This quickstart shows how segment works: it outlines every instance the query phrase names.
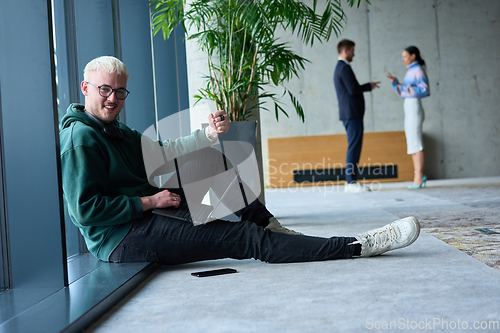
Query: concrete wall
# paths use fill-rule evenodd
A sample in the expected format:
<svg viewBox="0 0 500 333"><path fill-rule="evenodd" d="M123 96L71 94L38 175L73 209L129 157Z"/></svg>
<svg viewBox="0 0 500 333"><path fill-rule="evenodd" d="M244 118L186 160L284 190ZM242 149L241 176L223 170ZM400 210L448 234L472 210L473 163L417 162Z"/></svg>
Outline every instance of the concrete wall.
<svg viewBox="0 0 500 333"><path fill-rule="evenodd" d="M500 92L500 1L460 0L422 0L416 1L402 0L371 0L372 6L362 2L360 8L345 8L347 19L344 30L340 36L324 44L316 44L313 48L305 47L298 42L283 35L297 52L311 61L299 78L287 85L299 98L305 110L306 122L302 123L294 114L293 108L288 107L290 118L282 117L277 123L273 113L261 111L261 125L263 144L264 168L267 172L267 138L336 134L346 133L338 117L338 106L332 78L337 59L336 45L340 39L347 38L356 42L356 55L351 65L360 83L371 81L382 81L381 88L365 95L366 104L365 127L366 132L403 131L403 100L395 94L386 75L388 71L402 80L407 70L401 61L401 50L410 45L418 46L426 63L432 96L423 100L423 106L425 111L424 136L427 157L426 172L430 178L456 178L500 175L498 163L500 152ZM205 60L195 54L196 49L188 46L188 62L190 86L190 93L194 95Z"/></svg>

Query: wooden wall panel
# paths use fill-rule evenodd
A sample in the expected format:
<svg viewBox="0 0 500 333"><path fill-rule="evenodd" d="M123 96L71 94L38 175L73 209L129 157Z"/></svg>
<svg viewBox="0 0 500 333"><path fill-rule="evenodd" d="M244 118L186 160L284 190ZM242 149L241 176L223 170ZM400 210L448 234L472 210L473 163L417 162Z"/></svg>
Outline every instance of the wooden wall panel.
<svg viewBox="0 0 500 333"><path fill-rule="evenodd" d="M285 187L304 186L304 183L295 183L293 177L293 170L320 169L332 169L345 167L345 156L347 148L347 139L345 134L331 135L280 138L268 139L269 163L269 175L268 182L271 187ZM361 182L375 182L411 181L413 177L413 166L411 156L406 154L406 144L404 131L390 132L365 133L359 167L383 166L389 168L397 164L398 173L397 178L357 180ZM340 183L336 181L330 183L335 184ZM309 185L317 185L317 182Z"/></svg>

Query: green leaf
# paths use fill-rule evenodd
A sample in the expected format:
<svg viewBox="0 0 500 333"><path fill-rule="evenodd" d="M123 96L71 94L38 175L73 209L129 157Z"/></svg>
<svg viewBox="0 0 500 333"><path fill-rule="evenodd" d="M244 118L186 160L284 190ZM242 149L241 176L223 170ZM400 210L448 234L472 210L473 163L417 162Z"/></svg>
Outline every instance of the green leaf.
<svg viewBox="0 0 500 333"><path fill-rule="evenodd" d="M334 33L337 37L341 32L346 19L340 0L323 0L319 10L317 0L308 1L286 0L193 0L186 7L186 0L150 0L153 35L162 32L165 39L170 37L175 28L182 25L186 34L186 39L197 41L199 48L206 53L209 71L205 77L206 87L199 90L195 98L197 102L203 99L211 100L227 110L231 120L244 120L256 109L266 109L265 100L271 100L274 104L274 110L277 120L280 113L288 117L287 111L281 104L281 99L288 94L297 115L301 120L305 120L304 111L298 100L284 85L292 79L297 78L309 61L298 54L291 48L290 44L279 40L274 36L277 29L282 29L291 36L297 36L305 46L313 46L315 42L327 42ZM282 96L265 91L271 86L280 87L284 91ZM360 6L361 0L346 0L349 6Z"/></svg>

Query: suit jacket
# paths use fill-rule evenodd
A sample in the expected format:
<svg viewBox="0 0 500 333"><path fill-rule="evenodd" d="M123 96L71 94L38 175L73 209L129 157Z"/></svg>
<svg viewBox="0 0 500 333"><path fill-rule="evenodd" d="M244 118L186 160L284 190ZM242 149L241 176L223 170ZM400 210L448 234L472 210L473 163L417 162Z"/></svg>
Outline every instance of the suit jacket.
<svg viewBox="0 0 500 333"><path fill-rule="evenodd" d="M339 60L334 72L334 83L337 95L339 106L339 112L340 120L357 119L363 119L365 108L365 103L363 95L364 92L372 90L370 82L360 86L350 65L343 60Z"/></svg>

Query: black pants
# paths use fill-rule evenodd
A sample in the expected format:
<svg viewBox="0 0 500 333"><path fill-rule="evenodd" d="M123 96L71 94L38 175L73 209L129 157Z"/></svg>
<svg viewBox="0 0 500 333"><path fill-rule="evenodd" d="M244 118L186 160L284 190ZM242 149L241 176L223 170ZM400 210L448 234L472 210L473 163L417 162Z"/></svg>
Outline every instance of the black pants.
<svg viewBox="0 0 500 333"><path fill-rule="evenodd" d="M353 255L354 247L346 244L355 241L355 237L337 237L327 238L277 233L264 229L272 215L258 200L254 200L247 206L237 212L242 222L232 222L217 220L200 226L147 212L142 218L136 219L130 232L110 256L110 262L154 262L165 265L170 265L225 258L242 259L255 259L272 263L281 263L315 261L349 258ZM208 149L192 155L180 165L179 171L188 184L190 174L198 181L203 178L199 174L214 175L222 173L226 168L218 152ZM212 184L216 189L219 184ZM216 193L223 191L219 188Z"/></svg>
<svg viewBox="0 0 500 333"><path fill-rule="evenodd" d="M349 183L356 182L358 178L359 173L358 164L362 148L363 135L364 129L363 119L351 119L347 120L344 120L343 123L347 133L348 149L346 155L346 181Z"/></svg>

